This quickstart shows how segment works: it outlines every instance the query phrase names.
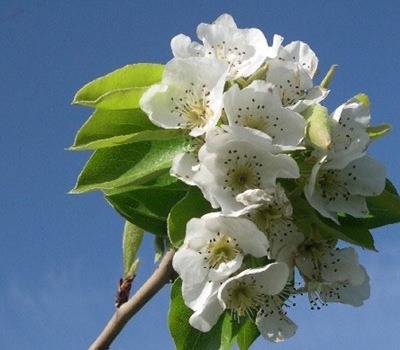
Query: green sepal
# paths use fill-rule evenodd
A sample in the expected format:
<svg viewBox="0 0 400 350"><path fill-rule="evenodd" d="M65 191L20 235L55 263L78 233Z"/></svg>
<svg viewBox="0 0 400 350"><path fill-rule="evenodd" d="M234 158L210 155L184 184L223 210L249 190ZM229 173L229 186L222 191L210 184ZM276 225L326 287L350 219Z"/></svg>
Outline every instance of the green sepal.
<svg viewBox="0 0 400 350"><path fill-rule="evenodd" d="M368 126L366 130L371 140L374 140L379 138L387 134L392 130L392 126L388 124L384 123L381 124L376 126Z"/></svg>
<svg viewBox="0 0 400 350"><path fill-rule="evenodd" d="M363 104L364 104L364 105L368 110L370 107L370 101L367 95L362 93L358 94L353 97L356 99Z"/></svg>
<svg viewBox="0 0 400 350"><path fill-rule="evenodd" d="M188 140L182 136L166 140L162 140L142 141L113 147L103 148L96 150L85 165L78 178L76 185L70 193L81 193L98 189L106 190L129 185L136 186L146 183L168 172L171 166L174 156L182 152L187 151L190 147Z"/></svg>
<svg viewBox="0 0 400 350"><path fill-rule="evenodd" d="M118 190L105 191L105 198L120 215L130 222L138 226L146 231L155 235L165 237L167 234L167 218L171 208L185 196L187 191L187 186L178 180L173 178L167 174L144 186L132 187L126 188L130 190L118 193Z"/></svg>
<svg viewBox="0 0 400 350"><path fill-rule="evenodd" d="M113 111L109 110L97 109L89 118L77 133L73 144L69 150L78 150L93 149L116 146L121 144L144 140L143 137L146 131L149 132L158 130L167 131L169 135L171 130L161 129L152 123L144 112L139 109ZM172 130L176 134L176 130ZM162 138L158 134L157 137Z"/></svg>
<svg viewBox="0 0 400 350"><path fill-rule="evenodd" d="M143 63L128 65L90 82L81 88L76 94L72 103L96 108L109 109L113 110L118 109L133 109L139 107L139 101L143 93L152 85L161 81L164 66L157 64Z"/></svg>
<svg viewBox="0 0 400 350"><path fill-rule="evenodd" d="M127 220L124 226L122 246L123 254L124 279L129 275L133 274L137 268L138 262L134 262L136 255L142 241L143 234L144 230L129 222Z"/></svg>
<svg viewBox="0 0 400 350"><path fill-rule="evenodd" d="M210 204L204 197L200 189L191 186L188 189L186 196L173 207L168 217L168 235L171 243L176 247L181 246L184 240L186 232L186 223L192 218L196 217L198 218L207 213L211 212L213 210Z"/></svg>
<svg viewBox="0 0 400 350"><path fill-rule="evenodd" d="M225 315L221 315L216 325L208 332L202 332L192 327L189 323L189 319L193 312L184 303L181 293L182 279L176 279L171 288L170 299L170 306L168 314L168 326L175 345L175 350L227 350L230 342L226 340L221 341L222 328L225 322Z"/></svg>
<svg viewBox="0 0 400 350"><path fill-rule="evenodd" d="M337 66L335 63L334 65L332 65L327 73L319 85L323 88L327 88L334 73Z"/></svg>
<svg viewBox="0 0 400 350"><path fill-rule="evenodd" d="M318 104L314 104L301 113L307 119L306 134L307 138L313 145L317 147L325 150L329 149L331 144L330 121L328 114L327 108Z"/></svg>

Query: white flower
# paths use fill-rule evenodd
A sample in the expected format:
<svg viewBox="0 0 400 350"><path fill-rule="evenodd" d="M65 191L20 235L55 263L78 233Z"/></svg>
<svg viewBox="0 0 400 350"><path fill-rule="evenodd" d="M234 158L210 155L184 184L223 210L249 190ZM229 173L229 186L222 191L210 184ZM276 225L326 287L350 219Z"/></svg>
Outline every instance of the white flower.
<svg viewBox="0 0 400 350"><path fill-rule="evenodd" d="M185 239L183 244L176 253L173 260L173 266L182 279L182 295L186 305L196 312L190 324L199 329L205 331L204 320L216 298L216 288L233 273L241 267L244 256L248 254L258 257L267 256L268 241L264 234L250 221L242 218L226 218L217 213L205 214L201 219L194 218L188 221ZM213 326L210 322L209 329Z"/></svg>
<svg viewBox="0 0 400 350"><path fill-rule="evenodd" d="M283 302L279 294L283 291L286 285L289 274L289 270L285 263L272 263L260 268L250 269L244 271L235 276L230 278L222 284L218 291L218 298L223 308L230 310L233 320L238 320L240 323L240 318L244 316L253 318L256 313L255 322L261 334L267 339L274 342L281 341L293 335L298 327L284 314L282 308Z"/></svg>
<svg viewBox="0 0 400 350"><path fill-rule="evenodd" d="M329 247L329 245L319 245L318 243L313 246L306 244L305 250L303 252L296 261L297 266L301 272L302 276L309 280L317 280L327 282L344 282L353 285L359 285L363 283L365 277L361 267L359 265L357 252L351 247L340 249L334 249Z"/></svg>
<svg viewBox="0 0 400 350"><path fill-rule="evenodd" d="M325 163L326 156L319 162L314 165L309 181L304 190L305 195L309 203L323 216L329 218L338 223L337 212L343 212L351 215L354 217L364 217L368 214L368 210L365 199L366 196L377 196L382 192L385 186L386 176L386 171L384 166L380 163L367 155L352 161L342 169L332 168L334 161Z"/></svg>
<svg viewBox="0 0 400 350"><path fill-rule="evenodd" d="M143 111L147 113L151 121L158 126L168 129L186 129L190 130L190 135L194 136L198 136L204 133L218 122L222 106L222 96L228 67L226 63L213 59L209 59L202 57L194 57L185 59L177 58L173 59L166 64L161 83L151 86L143 95L140 101L140 106Z"/></svg>
<svg viewBox="0 0 400 350"><path fill-rule="evenodd" d="M306 124L304 118L299 114L283 107L280 99L279 90L274 84L259 80L256 80L242 90L235 84L225 93L223 98L225 111L230 125L237 125L252 128L263 132L269 135L275 144L284 145L297 146L304 137Z"/></svg>
<svg viewBox="0 0 400 350"><path fill-rule="evenodd" d="M306 282L305 289L307 291L312 309L319 309L321 305L325 305L329 302L339 302L355 306L359 306L363 305L363 301L369 298L370 289L369 278L363 266L359 265L358 255L352 247L337 249L330 248L329 244L305 244L303 251L299 250L299 256L296 260L296 264L302 276Z"/></svg>
<svg viewBox="0 0 400 350"><path fill-rule="evenodd" d="M280 88L280 93L282 104L287 107L297 112L300 112L313 103L317 103L324 99L329 94L327 90L318 86L313 86L312 80L316 72L318 63L318 58L308 45L299 41L295 41L284 47L279 48L276 58L267 60L268 70L266 80L274 84Z"/></svg>
<svg viewBox="0 0 400 350"><path fill-rule="evenodd" d="M362 156L370 141L369 134L365 131L370 122L370 113L366 106L355 98L349 100L340 106L331 114L330 123L331 144L328 150L317 150L314 155L320 159L327 154L327 161L334 162L332 166L340 168L346 165L351 161Z"/></svg>
<svg viewBox="0 0 400 350"><path fill-rule="evenodd" d="M313 78L317 70L318 63L318 59L314 52L306 43L299 41L294 41L284 47L281 47L278 53L279 59L283 61L294 62L298 63L301 68L312 78Z"/></svg>
<svg viewBox="0 0 400 350"><path fill-rule="evenodd" d="M260 230L266 234L270 243L269 254L269 258L278 261L285 262L290 268L294 268L294 256L298 246L305 239L302 233L295 225L292 218L293 208L285 193L284 189L278 184L273 190L268 193L262 190L249 190L244 192L236 197L237 201L243 203L246 207L234 215L245 217L254 222Z"/></svg>
<svg viewBox="0 0 400 350"><path fill-rule="evenodd" d="M310 304L312 309L319 309L328 303L334 302L346 304L356 307L362 306L365 300L369 299L370 293L370 288L369 277L364 267L360 265L360 267L364 276L364 281L362 284L354 285L343 282L318 282L314 281L308 282L306 287L308 292Z"/></svg>
<svg viewBox="0 0 400 350"><path fill-rule="evenodd" d="M233 79L239 77L247 77L256 71L262 64L268 56L273 57L276 53L273 48L269 48L267 41L261 31L255 28L245 29L238 29L232 17L227 14L223 14L212 24L201 23L197 28L197 35L204 45L195 42L191 42L190 38L181 34L173 38L171 42L171 46L174 56L184 58L196 56L212 57L225 62L229 63L229 74L228 79Z"/></svg>
<svg viewBox="0 0 400 350"><path fill-rule="evenodd" d="M199 169L193 177L193 181L202 191L206 199L216 208L221 207L223 213L228 215L243 208L243 204L236 201L235 196L249 189L261 189L265 190L275 187L276 177L289 178L295 178L299 176L299 170L296 162L289 156L282 154L273 154L279 152L279 147L274 146L271 140L266 134L250 129L239 127L225 126L224 129L218 128L207 134L206 142L201 148L198 155L200 164Z"/></svg>

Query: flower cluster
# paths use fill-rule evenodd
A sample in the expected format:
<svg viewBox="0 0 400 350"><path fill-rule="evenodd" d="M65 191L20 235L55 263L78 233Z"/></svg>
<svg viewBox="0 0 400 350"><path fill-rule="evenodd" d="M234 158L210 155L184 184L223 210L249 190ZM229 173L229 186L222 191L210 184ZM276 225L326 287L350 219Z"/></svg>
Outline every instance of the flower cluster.
<svg viewBox="0 0 400 350"><path fill-rule="evenodd" d="M172 39L171 46L174 57L166 65L161 82L150 87L141 98L140 106L154 124L166 129L180 129L192 137L193 151L179 154L174 158L170 174L191 186L197 186L215 210L199 218L193 218L187 223L185 241L175 254L173 265L182 280L182 296L187 306L194 311L189 322L196 329L207 332L216 324L221 314L228 310L233 320L240 322L241 318L250 318L257 326L262 336L273 342L281 341L295 334L297 326L286 314L291 297L300 293L308 295L311 307L317 309L328 303L338 302L360 307L369 296L369 277L358 261L357 254L353 247L338 248L338 237L322 231L328 221L340 226L340 217L349 215L356 218L363 218L369 215L365 197L379 195L385 187L385 167L365 153L371 139L367 131L370 120L368 105L363 99L356 96L340 106L330 115L320 103L329 94L325 84L314 85L313 80L317 70L318 58L306 43L298 41L282 46L283 38L275 34L271 46L259 29L239 29L230 15L224 14L211 24L201 23L197 29L198 43L181 34Z"/></svg>

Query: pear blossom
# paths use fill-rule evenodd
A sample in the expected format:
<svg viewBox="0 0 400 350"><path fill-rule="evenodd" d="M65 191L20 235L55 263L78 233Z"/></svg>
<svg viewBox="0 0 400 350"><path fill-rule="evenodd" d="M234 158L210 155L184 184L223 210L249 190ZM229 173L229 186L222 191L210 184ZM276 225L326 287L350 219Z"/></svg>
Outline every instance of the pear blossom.
<svg viewBox="0 0 400 350"><path fill-rule="evenodd" d="M227 64L218 60L201 57L191 57L186 59L174 58L166 64L161 83L151 86L143 95L140 101L140 107L149 117L154 124L166 129L184 129L189 130L191 136L198 136L203 134L217 123L220 117L222 106L222 95L228 68Z"/></svg>
<svg viewBox="0 0 400 350"><path fill-rule="evenodd" d="M295 41L284 47L280 46L275 58L267 60L268 70L266 80L276 85L280 90L281 101L284 106L300 113L311 104L320 102L327 96L328 90L319 86L314 86L312 80L316 72L318 63L318 58L308 45L300 41Z"/></svg>
<svg viewBox="0 0 400 350"><path fill-rule="evenodd" d="M283 291L286 285L289 274L289 270L285 263L275 262L260 268L248 269L230 278L224 282L218 290L218 298L223 308L230 310L232 320L240 320L241 317L245 317L255 318L255 322L261 334L267 339L274 342L281 341L293 335L298 327L285 315L282 309L283 301L280 295Z"/></svg>
<svg viewBox="0 0 400 350"><path fill-rule="evenodd" d="M325 163L327 156L321 159L321 161L315 164L308 182L304 189L305 196L310 204L323 216L331 219L339 224L337 213L342 212L349 214L354 217L360 218L365 217L369 213L366 203L365 196L377 196L384 190L386 179L386 171L383 165L369 156L365 155L360 158L355 159L343 168L332 168L335 162Z"/></svg>
<svg viewBox="0 0 400 350"><path fill-rule="evenodd" d="M364 281L362 284L356 285L349 284L345 282L323 282L311 281L306 284L306 289L308 293L311 309L320 309L321 307L333 302L345 304L357 307L362 306L365 300L369 299L370 295L370 288L369 277L364 267L360 265L361 270L364 275Z"/></svg>
<svg viewBox="0 0 400 350"><path fill-rule="evenodd" d="M333 162L334 166L339 168L344 166L354 159L359 158L365 155L364 151L368 146L370 139L366 129L369 125L371 116L368 109L363 103L355 98L352 98L337 108L330 116L330 128L331 142L330 147L326 150L315 150L314 155L320 159L326 155L326 161Z"/></svg>
<svg viewBox="0 0 400 350"><path fill-rule="evenodd" d="M255 257L262 257L267 255L268 241L264 234L248 219L223 217L220 213L210 213L198 218L191 219L187 224L185 240L174 256L173 266L182 279L182 295L186 305L196 312L192 320L193 324L203 324L202 329L206 327L203 323L204 315L209 312L209 305L213 304L216 297L217 287L233 273L237 271L241 266L245 255L249 254Z"/></svg>
<svg viewBox="0 0 400 350"><path fill-rule="evenodd" d="M265 233L270 243L269 252L268 257L277 261L281 261L286 263L290 268L294 268L294 256L300 243L304 241L304 236L294 223L292 218L293 208L285 193L284 189L278 183L275 188L268 193L262 190L248 190L240 194L235 199L247 206L235 214L238 216L246 217L255 223L259 229Z"/></svg>
<svg viewBox="0 0 400 350"><path fill-rule="evenodd" d="M228 80L240 77L247 77L254 73L264 62L267 57L276 57L276 43L270 48L263 33L259 30L254 28L244 29L238 29L233 18L228 14L224 14L215 20L213 24L201 23L197 28L197 35L203 44L192 42L188 36L181 34L173 38L171 42L171 47L174 57L179 57L184 58L198 56L214 58L229 63L229 71Z"/></svg>
<svg viewBox="0 0 400 350"><path fill-rule="evenodd" d="M358 260L358 256L354 248L350 247L339 249L330 248L329 244L325 245L322 244L316 249L314 248L319 246L315 244L313 249L307 248L308 254L300 254L296 260L296 264L302 276L306 282L305 289L308 293L311 306L314 309L329 302L339 302L349 304L355 306L361 306L364 300L368 299L370 290L369 279L364 267L359 264Z"/></svg>
<svg viewBox="0 0 400 350"><path fill-rule="evenodd" d="M225 93L223 98L225 111L230 125L237 125L252 128L263 132L269 135L275 144L284 145L297 146L304 137L306 124L305 119L299 114L283 107L280 99L279 90L274 84L259 80L256 80L248 86L240 90L237 84L234 85Z"/></svg>
<svg viewBox="0 0 400 350"><path fill-rule="evenodd" d="M193 177L193 181L202 191L206 199L210 201L211 205L215 208L221 207L223 213L228 215L243 208L243 204L238 202L235 197L239 194L249 189L267 189L275 186L277 177L288 178L295 178L299 176L299 172L297 164L292 158L284 154L279 154L279 147L274 146L270 137L257 131L239 127L226 126L222 128L215 128L212 133L208 133L205 144L199 149L199 169Z"/></svg>

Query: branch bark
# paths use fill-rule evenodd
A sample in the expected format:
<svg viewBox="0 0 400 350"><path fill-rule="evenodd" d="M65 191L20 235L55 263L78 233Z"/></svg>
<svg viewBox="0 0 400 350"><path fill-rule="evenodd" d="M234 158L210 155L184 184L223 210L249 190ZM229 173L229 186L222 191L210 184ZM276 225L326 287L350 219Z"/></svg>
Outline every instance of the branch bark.
<svg viewBox="0 0 400 350"><path fill-rule="evenodd" d="M169 283L175 274L172 265L172 259L175 252L174 250L170 250L165 255L157 268L152 275L130 299L119 307L111 318L108 323L98 337L89 348L89 350L107 350L111 344L131 318L157 293L165 284Z"/></svg>

